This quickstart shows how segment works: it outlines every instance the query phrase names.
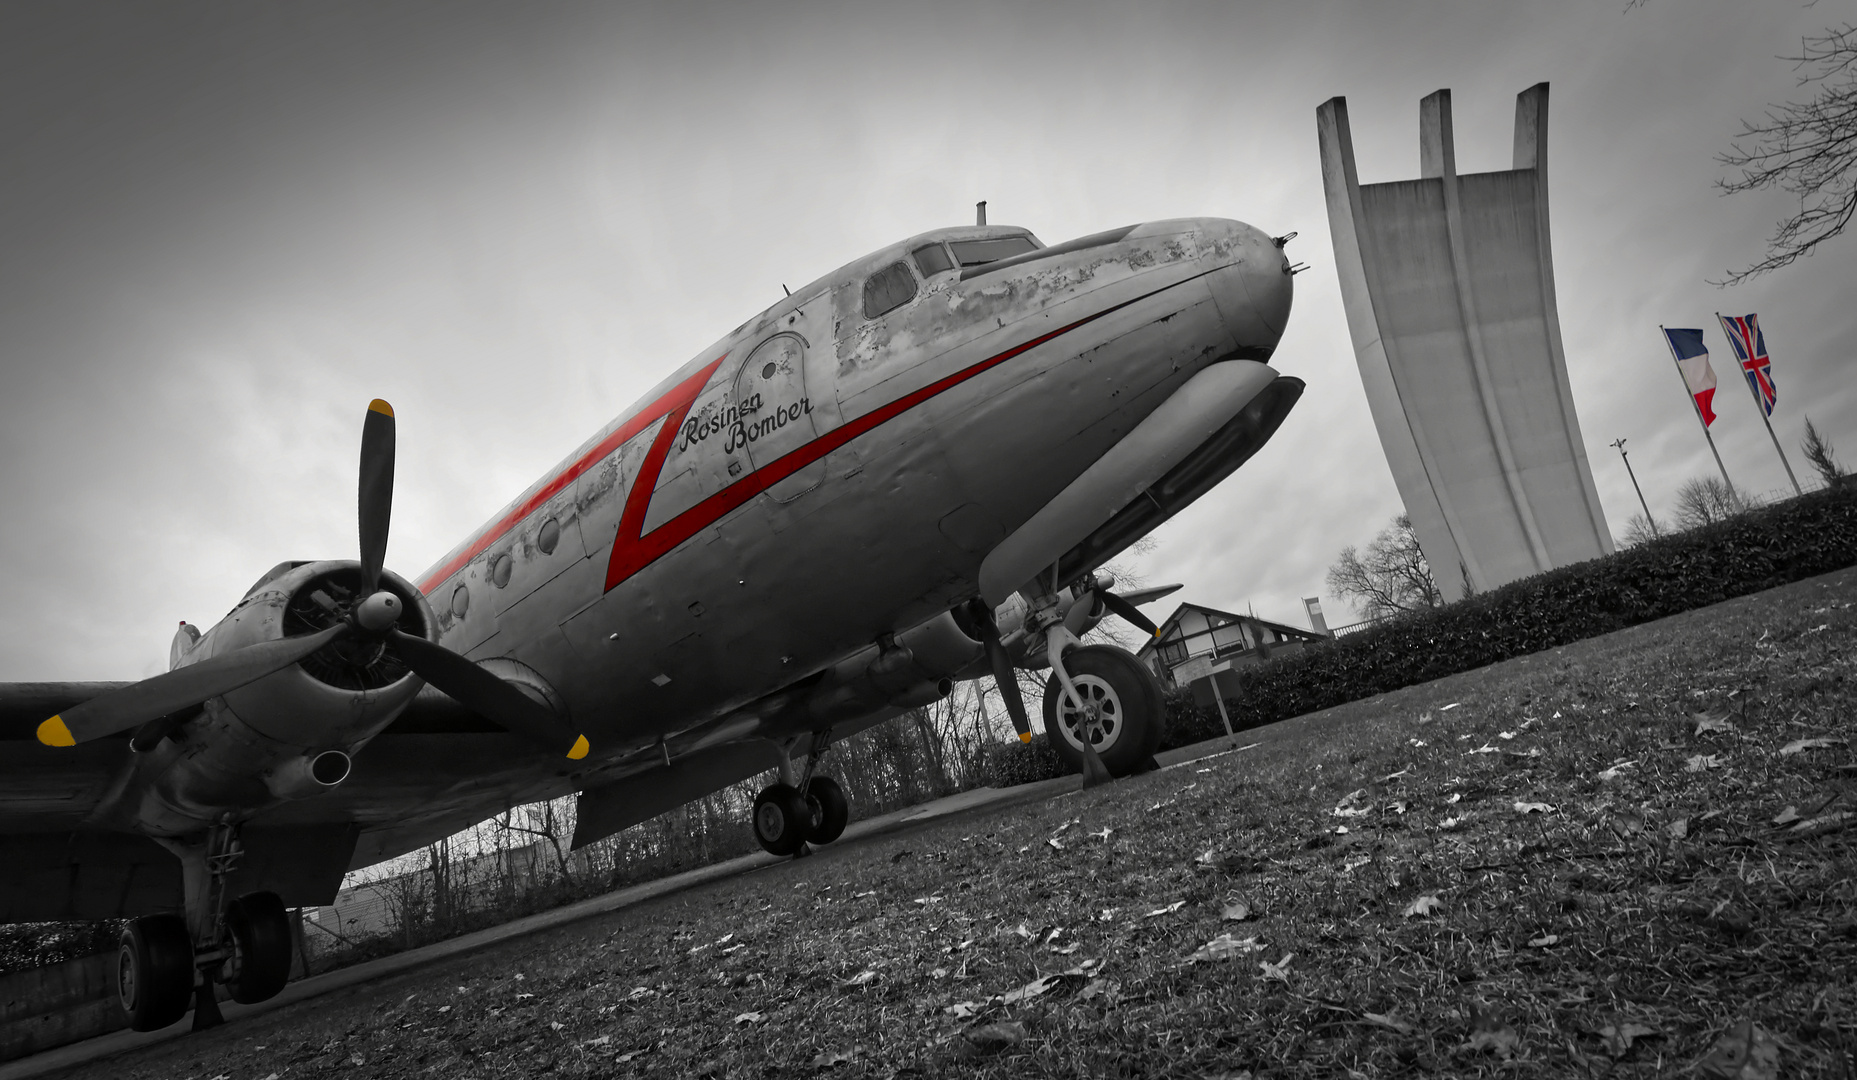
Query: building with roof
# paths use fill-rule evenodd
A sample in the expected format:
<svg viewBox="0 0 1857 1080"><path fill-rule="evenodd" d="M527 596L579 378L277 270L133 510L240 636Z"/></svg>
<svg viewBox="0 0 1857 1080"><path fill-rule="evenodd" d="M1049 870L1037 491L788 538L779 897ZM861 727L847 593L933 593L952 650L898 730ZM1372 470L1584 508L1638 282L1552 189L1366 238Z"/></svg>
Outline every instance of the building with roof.
<svg viewBox="0 0 1857 1080"><path fill-rule="evenodd" d="M1212 705L1217 699L1238 694L1237 671L1291 651L1297 651L1328 640L1328 634L1185 602L1160 624L1158 633L1136 654L1168 689L1191 686L1198 705Z"/></svg>

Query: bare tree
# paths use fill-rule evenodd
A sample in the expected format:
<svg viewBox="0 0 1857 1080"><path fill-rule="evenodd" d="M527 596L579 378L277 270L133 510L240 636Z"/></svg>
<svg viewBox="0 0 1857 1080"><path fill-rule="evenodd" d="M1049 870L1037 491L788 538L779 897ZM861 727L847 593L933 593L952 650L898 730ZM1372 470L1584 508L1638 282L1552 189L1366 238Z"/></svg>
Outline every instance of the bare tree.
<svg viewBox="0 0 1857 1080"><path fill-rule="evenodd" d="M1779 223L1769 240L1765 257L1747 267L1730 273L1719 285L1736 284L1811 254L1821 243L1843 232L1857 212L1857 24L1845 24L1802 39L1801 53L1793 58L1801 87L1816 86L1811 100L1772 107L1758 124L1743 121L1741 134L1719 160L1741 176L1717 182L1725 194L1775 188L1798 197L1799 210Z"/></svg>
<svg viewBox="0 0 1857 1080"><path fill-rule="evenodd" d="M1658 533L1648 518L1643 513L1634 513L1628 520L1619 546L1626 548L1636 547L1658 537Z"/></svg>
<svg viewBox="0 0 1857 1080"><path fill-rule="evenodd" d="M1733 489L1714 477L1690 479L1679 487L1674 515L1679 529L1691 529L1725 520L1748 509L1748 503Z"/></svg>
<svg viewBox="0 0 1857 1080"><path fill-rule="evenodd" d="M1841 486L1846 480L1846 470L1836 461L1832 444L1817 429L1808 415L1805 422L1805 436L1802 442L1802 452L1827 487L1834 488Z"/></svg>
<svg viewBox="0 0 1857 1080"><path fill-rule="evenodd" d="M1351 545L1343 549L1337 561L1327 570L1327 588L1335 595L1353 600L1362 617L1369 620L1442 606L1443 602L1408 515L1401 513L1369 543L1364 554Z"/></svg>

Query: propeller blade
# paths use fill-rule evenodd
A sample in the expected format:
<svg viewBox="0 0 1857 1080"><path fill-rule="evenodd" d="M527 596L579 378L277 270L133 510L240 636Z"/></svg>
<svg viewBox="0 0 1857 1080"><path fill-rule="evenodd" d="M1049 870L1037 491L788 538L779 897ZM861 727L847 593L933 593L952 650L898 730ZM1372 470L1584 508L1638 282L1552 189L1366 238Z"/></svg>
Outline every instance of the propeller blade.
<svg viewBox="0 0 1857 1080"><path fill-rule="evenodd" d="M587 756L590 748L588 740L517 688L455 652L396 628L388 632L404 661L417 674L462 705L509 731L576 761Z"/></svg>
<svg viewBox="0 0 1857 1080"><path fill-rule="evenodd" d="M1159 627L1135 606L1126 599L1107 590L1100 589L1096 591L1110 612L1114 613L1125 621L1145 631L1151 636L1159 636Z"/></svg>
<svg viewBox="0 0 1857 1080"><path fill-rule="evenodd" d="M143 725L155 719L185 710L293 665L349 630L346 624L339 623L314 634L262 642L146 679L81 703L39 724L37 739L48 746L70 746Z"/></svg>
<svg viewBox="0 0 1857 1080"><path fill-rule="evenodd" d="M1006 708L1022 743L1030 743L1031 729L1024 701L1014 668L995 630L987 637L986 645L994 676Z"/></svg>
<svg viewBox="0 0 1857 1080"><path fill-rule="evenodd" d="M387 401L376 399L370 403L365 419L360 452L358 507L360 555L365 581L365 593L376 591L383 567L388 540L394 477L396 430L393 410Z"/></svg>
<svg viewBox="0 0 1857 1080"><path fill-rule="evenodd" d="M968 610L985 646L995 680L1008 713L1022 743L1029 743L1031 738L1030 724L1019 684L1012 664L1001 641L992 609L983 598L976 598L969 606Z"/></svg>

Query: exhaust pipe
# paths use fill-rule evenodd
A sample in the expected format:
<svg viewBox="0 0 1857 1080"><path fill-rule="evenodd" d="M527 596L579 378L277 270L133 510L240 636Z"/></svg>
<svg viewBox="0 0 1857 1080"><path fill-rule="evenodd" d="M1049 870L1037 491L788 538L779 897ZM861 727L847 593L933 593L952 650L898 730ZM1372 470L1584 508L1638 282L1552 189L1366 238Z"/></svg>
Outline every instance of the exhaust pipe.
<svg viewBox="0 0 1857 1080"><path fill-rule="evenodd" d="M352 758L342 750L328 750L312 756L293 757L280 764L265 777L266 787L278 798L299 798L335 787L348 777L352 768Z"/></svg>

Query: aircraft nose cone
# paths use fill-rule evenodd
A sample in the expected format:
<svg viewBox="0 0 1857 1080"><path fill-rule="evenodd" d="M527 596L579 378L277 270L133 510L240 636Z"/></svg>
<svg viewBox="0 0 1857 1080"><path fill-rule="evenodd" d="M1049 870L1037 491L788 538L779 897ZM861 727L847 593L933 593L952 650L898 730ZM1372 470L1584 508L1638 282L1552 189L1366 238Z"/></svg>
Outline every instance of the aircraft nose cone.
<svg viewBox="0 0 1857 1080"><path fill-rule="evenodd" d="M1267 360L1285 329L1293 295L1293 278L1288 272L1289 260L1264 232L1242 222L1218 220L1204 223L1200 237L1201 256L1219 266L1209 278L1210 288L1241 358Z"/></svg>

